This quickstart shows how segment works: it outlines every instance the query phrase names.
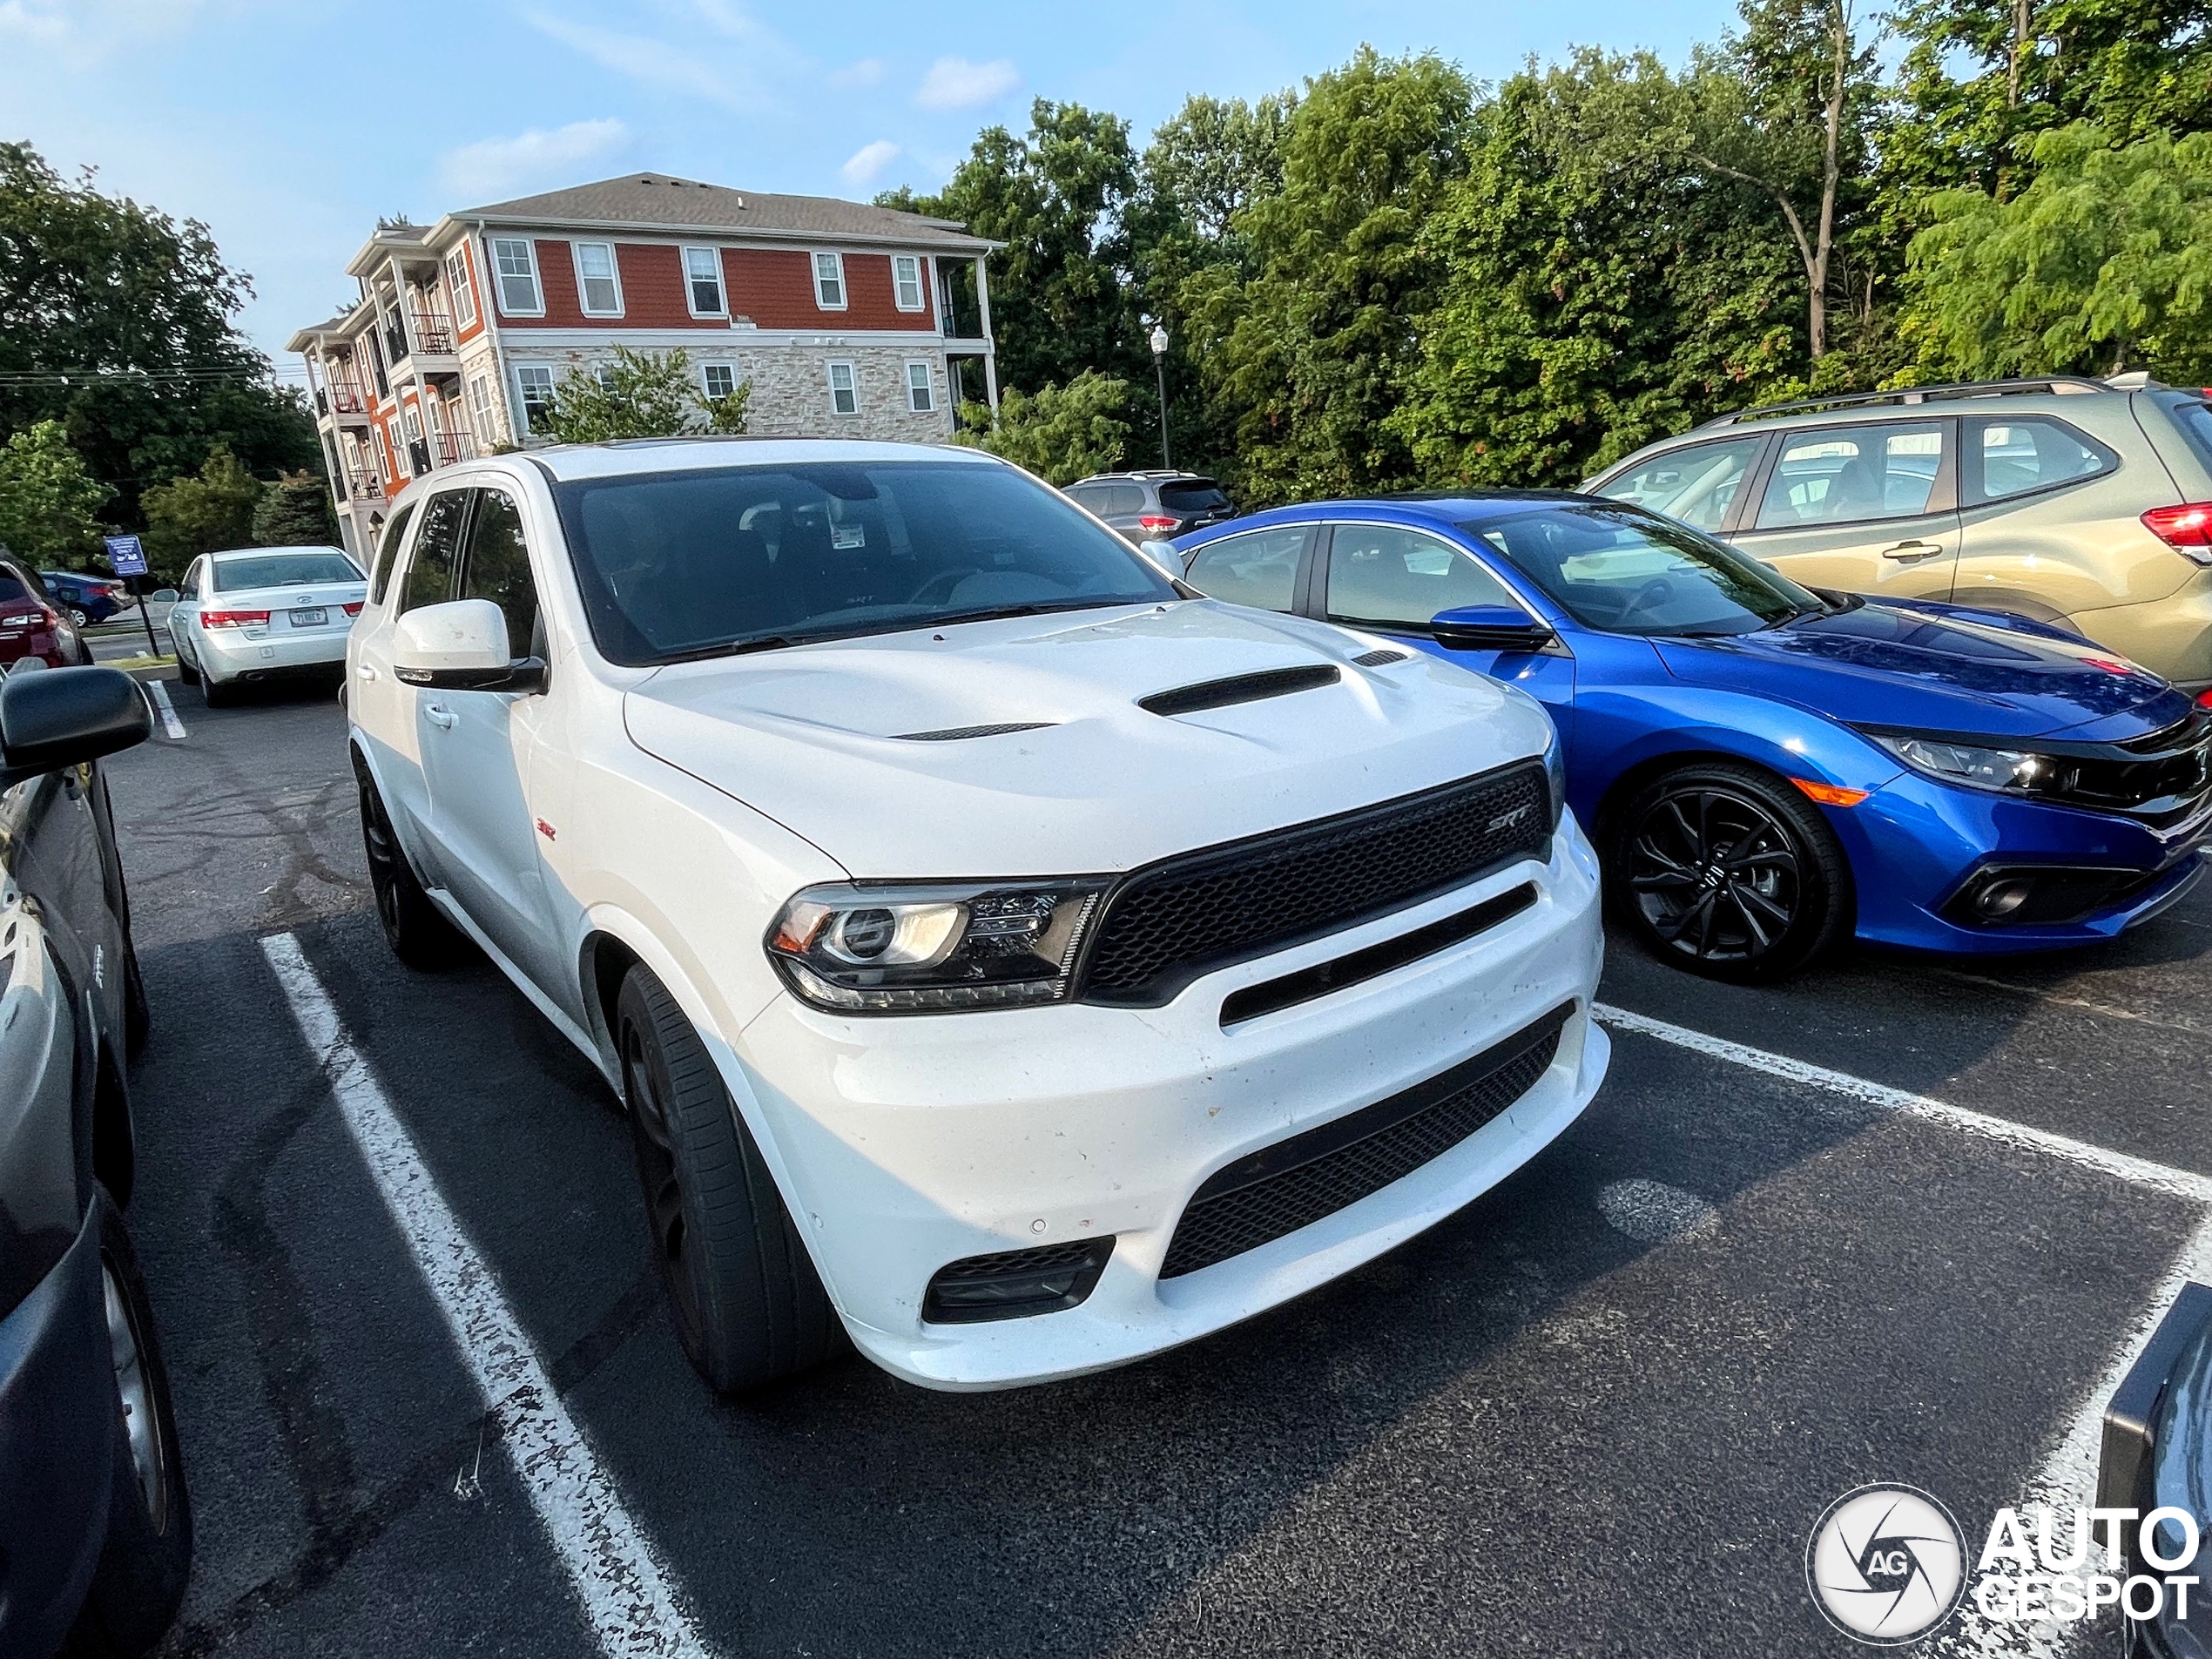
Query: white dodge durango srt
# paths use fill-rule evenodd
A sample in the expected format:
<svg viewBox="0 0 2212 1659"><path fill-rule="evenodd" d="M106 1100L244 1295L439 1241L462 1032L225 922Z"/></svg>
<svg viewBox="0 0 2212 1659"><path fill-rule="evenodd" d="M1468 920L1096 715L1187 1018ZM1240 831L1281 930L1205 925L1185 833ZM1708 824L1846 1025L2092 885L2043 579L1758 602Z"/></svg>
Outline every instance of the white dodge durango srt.
<svg viewBox="0 0 2212 1659"><path fill-rule="evenodd" d="M1220 1329L1341 1274L1467 1204L1562 1133L1600 1084L1609 1049L1589 1016L1602 954L1595 860L1561 799L1554 735L1538 705L1514 690L1370 636L1199 597L1028 474L980 453L864 442L699 439L536 450L455 466L412 484L392 513L347 652L352 750L380 915L400 957L427 966L465 934L600 1068L627 1103L651 1238L686 1352L717 1388L757 1386L854 1345L898 1376L949 1389L1032 1383L1114 1366Z"/></svg>

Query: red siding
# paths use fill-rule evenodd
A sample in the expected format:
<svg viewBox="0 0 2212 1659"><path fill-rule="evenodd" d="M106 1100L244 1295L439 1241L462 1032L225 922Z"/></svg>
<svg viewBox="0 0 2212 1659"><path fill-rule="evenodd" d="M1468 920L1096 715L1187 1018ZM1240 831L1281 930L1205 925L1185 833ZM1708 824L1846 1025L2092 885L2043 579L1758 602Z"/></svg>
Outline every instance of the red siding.
<svg viewBox="0 0 2212 1659"><path fill-rule="evenodd" d="M586 318L581 310L571 246L568 240L540 239L534 243L545 314L538 319L512 319L514 325L577 328L594 326L610 320Z"/></svg>
<svg viewBox="0 0 2212 1659"><path fill-rule="evenodd" d="M890 255L846 253L843 262L847 288L848 309L842 314L847 327L872 330L913 330L931 328L926 260L922 263L923 309L909 312L898 310L892 261Z"/></svg>
<svg viewBox="0 0 2212 1659"><path fill-rule="evenodd" d="M909 313L898 310L889 254L846 253L844 261L848 303L845 311L823 311L815 305L811 251L727 247L720 249L728 312L766 330L934 332L933 275L929 259L921 260L924 309ZM680 249L677 245L617 243L616 248L625 307L622 318L590 318L582 313L570 243L547 239L534 243L544 305L543 318L502 318L502 327L516 328L724 328L725 320L693 317L689 308Z"/></svg>
<svg viewBox="0 0 2212 1659"><path fill-rule="evenodd" d="M809 255L802 252L726 247L721 251L730 311L764 329L823 328L845 314L821 313L813 303Z"/></svg>
<svg viewBox="0 0 2212 1659"><path fill-rule="evenodd" d="M725 327L723 320L693 317L689 308L678 247L664 244L618 244L616 249L626 314L621 321L629 327L671 328Z"/></svg>

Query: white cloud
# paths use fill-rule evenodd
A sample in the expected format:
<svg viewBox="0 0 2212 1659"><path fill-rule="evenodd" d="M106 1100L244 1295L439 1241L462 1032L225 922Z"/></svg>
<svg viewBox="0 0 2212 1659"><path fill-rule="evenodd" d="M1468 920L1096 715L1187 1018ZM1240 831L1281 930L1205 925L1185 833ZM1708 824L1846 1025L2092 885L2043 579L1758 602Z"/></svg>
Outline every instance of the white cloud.
<svg viewBox="0 0 2212 1659"><path fill-rule="evenodd" d="M1010 60L1001 59L977 64L961 57L943 57L933 63L914 98L914 104L925 110L941 111L966 108L1000 97L1020 84L1020 73Z"/></svg>
<svg viewBox="0 0 2212 1659"><path fill-rule="evenodd" d="M775 100L759 76L759 66L770 54L755 51L735 61L701 51L696 44L680 45L644 36L626 34L538 12L524 14L533 26L616 73L745 112L766 110ZM721 15L732 18L741 15L717 7Z"/></svg>
<svg viewBox="0 0 2212 1659"><path fill-rule="evenodd" d="M116 47L190 24L205 7L205 0L0 0L0 42L17 41L31 50L44 49L57 53L74 66L86 66L108 55Z"/></svg>
<svg viewBox="0 0 2212 1659"><path fill-rule="evenodd" d="M887 140L880 139L867 144L852 156L843 165L841 172L847 184L856 187L864 185L872 180L901 153L900 145Z"/></svg>
<svg viewBox="0 0 2212 1659"><path fill-rule="evenodd" d="M631 133L622 120L610 118L575 122L550 131L532 129L510 138L480 140L446 152L439 163L440 179L446 191L473 201L505 197L538 185L554 185L583 182L576 171L608 157L627 145Z"/></svg>
<svg viewBox="0 0 2212 1659"><path fill-rule="evenodd" d="M829 78L831 84L842 88L854 88L873 86L883 81L887 70L886 61L880 57L869 57L842 67L833 71Z"/></svg>

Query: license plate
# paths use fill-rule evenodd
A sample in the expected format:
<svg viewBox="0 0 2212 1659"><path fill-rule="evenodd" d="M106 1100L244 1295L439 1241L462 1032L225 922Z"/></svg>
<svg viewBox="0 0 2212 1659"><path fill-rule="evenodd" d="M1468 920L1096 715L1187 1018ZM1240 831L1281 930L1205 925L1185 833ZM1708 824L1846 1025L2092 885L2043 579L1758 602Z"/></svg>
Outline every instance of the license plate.
<svg viewBox="0 0 2212 1659"><path fill-rule="evenodd" d="M319 626L326 624L327 618L327 607L311 607L307 608L294 608L289 611L290 624L295 628Z"/></svg>

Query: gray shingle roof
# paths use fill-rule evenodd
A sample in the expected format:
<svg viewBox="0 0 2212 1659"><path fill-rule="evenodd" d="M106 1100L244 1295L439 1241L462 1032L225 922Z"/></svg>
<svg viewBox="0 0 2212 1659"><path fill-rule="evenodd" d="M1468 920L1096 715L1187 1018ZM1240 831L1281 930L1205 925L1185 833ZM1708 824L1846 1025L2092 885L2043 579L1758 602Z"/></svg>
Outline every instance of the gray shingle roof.
<svg viewBox="0 0 2212 1659"><path fill-rule="evenodd" d="M707 231L748 231L768 234L834 236L979 246L981 241L951 222L839 199L752 192L656 173L637 173L452 212L452 220L486 219L644 226Z"/></svg>

